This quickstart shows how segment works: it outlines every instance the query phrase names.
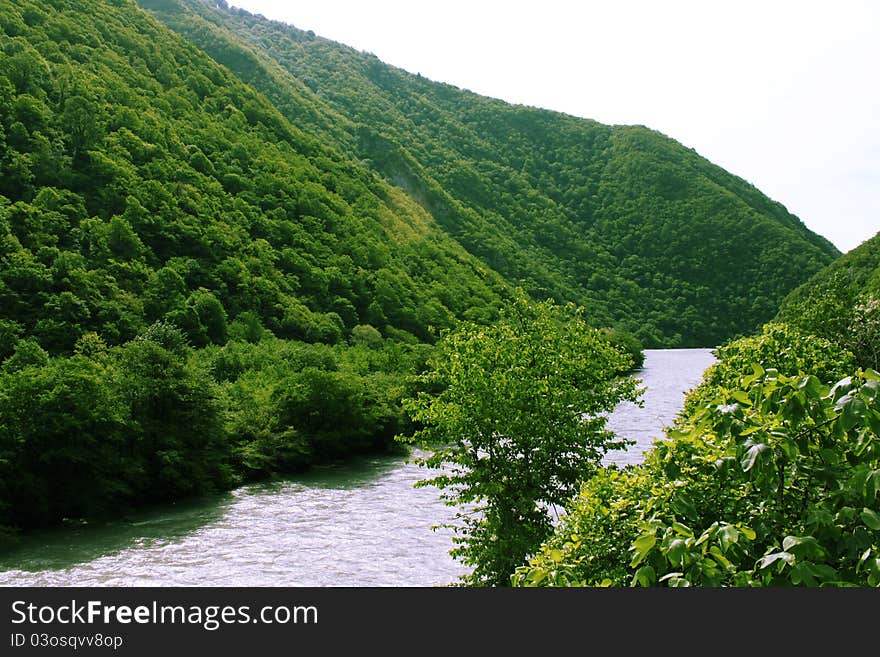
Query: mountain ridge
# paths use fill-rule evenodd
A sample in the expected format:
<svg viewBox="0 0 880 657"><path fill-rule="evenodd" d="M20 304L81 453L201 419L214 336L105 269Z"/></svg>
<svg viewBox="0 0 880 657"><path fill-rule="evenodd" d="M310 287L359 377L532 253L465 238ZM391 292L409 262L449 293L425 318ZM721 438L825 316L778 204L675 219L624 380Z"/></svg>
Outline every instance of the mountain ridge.
<svg viewBox="0 0 880 657"><path fill-rule="evenodd" d="M804 273L815 272L839 253L828 240L809 231L798 218L742 178L729 173L669 137L640 126L608 126L572 115L495 100L388 65L372 55L240 9L215 7L198 0L143 1L161 20L256 86L294 118L320 132L320 123L309 124L308 109L329 107L349 136L335 136L351 156L368 162L391 183L418 192L438 188L445 193L417 199L469 251L532 294L586 305L601 321L636 333L650 346L710 346L733 335L748 332L772 317L780 300ZM679 225L688 223L715 248L698 248ZM720 259L729 271L713 279L707 272L710 258ZM715 235L730 228L729 223L749 237ZM693 263L669 262L687 252L693 251ZM776 271L778 261L791 263L784 274ZM253 55L242 60L242 48Z"/></svg>

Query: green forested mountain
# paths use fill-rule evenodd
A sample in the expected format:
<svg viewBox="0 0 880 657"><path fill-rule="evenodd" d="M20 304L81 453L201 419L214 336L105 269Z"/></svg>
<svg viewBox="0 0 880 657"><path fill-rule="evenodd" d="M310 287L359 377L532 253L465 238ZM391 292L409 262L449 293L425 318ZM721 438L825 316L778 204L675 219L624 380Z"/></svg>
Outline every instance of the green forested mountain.
<svg viewBox="0 0 880 657"><path fill-rule="evenodd" d="M617 325L637 334L648 346L708 346L740 333L749 333L773 316L783 295L839 254L829 242L807 230L797 218L744 181L728 173L673 140L641 126L610 126L549 111L506 104L390 67L371 55L220 3L191 0L139 0L161 20L267 96L290 121L370 166L426 209L444 230L484 263L535 296L571 300L588 307L600 323Z"/></svg>
<svg viewBox="0 0 880 657"><path fill-rule="evenodd" d="M197 47L177 38L128 1L55 2L0 3L4 23L0 67L0 259L0 301L9 334L34 336L49 352L70 352L79 336L93 330L112 343L123 342L159 318L181 325L195 346L225 342L228 324L255 317L278 337L335 343L359 323L376 326L387 336L429 338L456 317L489 319L510 285L521 285L532 295L587 305L596 323L632 330L648 345L710 345L770 318L783 294L831 259L835 249L758 191L661 135L639 127L616 127L487 99L386 66L373 57L250 14L169 0L142 2Z"/></svg>
<svg viewBox="0 0 880 657"><path fill-rule="evenodd" d="M795 326L809 333L836 341L854 353L862 366L880 369L880 233L839 258L789 294L782 303L777 319Z"/></svg>
<svg viewBox="0 0 880 657"><path fill-rule="evenodd" d="M70 518L116 513L140 504L178 498L361 451L387 448L398 430L403 377L425 357L421 344L459 317L488 323L512 287L448 236L417 203L320 137L303 131L277 111L270 101L128 0L0 1L0 546L5 528L31 528Z"/></svg>
<svg viewBox="0 0 880 657"><path fill-rule="evenodd" d="M155 320L166 318L183 328L195 346L225 342L228 322L254 316L279 337L334 343L359 324L370 324L393 336L404 330L423 340L458 316L489 319L506 286L501 279L442 232L426 212L397 189L285 118L267 99L130 2L3 2L0 66L0 306L8 331L32 335L49 352L69 352L83 332L96 331L111 344L125 341Z"/></svg>

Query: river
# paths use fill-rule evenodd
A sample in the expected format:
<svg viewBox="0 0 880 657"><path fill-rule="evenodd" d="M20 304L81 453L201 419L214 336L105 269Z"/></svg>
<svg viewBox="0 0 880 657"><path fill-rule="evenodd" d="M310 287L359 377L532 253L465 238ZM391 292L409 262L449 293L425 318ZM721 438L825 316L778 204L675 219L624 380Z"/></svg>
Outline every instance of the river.
<svg viewBox="0 0 880 657"><path fill-rule="evenodd" d="M375 456L317 468L293 478L244 486L228 493L139 512L110 523L74 524L28 534L15 549L0 555L0 586L432 586L453 583L465 570L447 554L452 545L450 530L431 530L432 526L450 519L453 511L442 504L434 487L414 489L413 484L427 473L400 456ZM698 382L704 369L715 360L708 349L646 350L645 366L637 375L645 384L644 408L625 402L609 418L609 428L637 442L633 447L606 460L621 464L636 463L681 407L684 393Z"/></svg>

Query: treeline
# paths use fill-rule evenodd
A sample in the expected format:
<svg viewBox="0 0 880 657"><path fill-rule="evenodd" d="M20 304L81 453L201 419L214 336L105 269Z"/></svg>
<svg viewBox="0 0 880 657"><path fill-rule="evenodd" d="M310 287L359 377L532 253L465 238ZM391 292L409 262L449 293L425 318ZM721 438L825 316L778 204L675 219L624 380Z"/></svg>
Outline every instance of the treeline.
<svg viewBox="0 0 880 657"><path fill-rule="evenodd" d="M269 98L284 116L376 171L426 209L442 229L486 265L538 298L587 306L600 325L613 325L633 333L648 347L714 346L736 335L749 334L773 318L785 294L840 254L829 242L806 229L798 219L743 180L724 171L669 138L640 126L611 126L543 110L506 104L391 67L369 54L223 4L196 0L139 0L162 21Z"/></svg>
<svg viewBox="0 0 880 657"><path fill-rule="evenodd" d="M0 527L23 529L48 525L69 518L114 516L142 504L161 502L231 487L246 481L298 471L313 464L364 452L394 450L393 436L405 426L399 400L406 387L405 376L419 369L431 347L405 345L382 338L374 327L357 326L346 345L315 345L266 337L258 342L232 341L223 346L197 350L187 344L184 333L169 323L156 323L129 343L109 348L97 334L87 333L77 341L74 355L52 357L32 339L22 339L0 367Z"/></svg>
<svg viewBox="0 0 880 657"><path fill-rule="evenodd" d="M134 507L225 488L359 452L390 449L403 421L400 400L406 376L417 371L436 336L462 319L488 324L513 295L513 287L440 230L423 208L361 164L288 120L263 96L129 2L0 1L0 364L0 527L28 529L70 518L106 516ZM641 346L620 331L608 330L605 338L639 356Z"/></svg>
<svg viewBox="0 0 880 657"><path fill-rule="evenodd" d="M113 517L139 506L230 488L245 482L298 472L313 465L358 454L401 450L393 438L412 429L400 401L415 390L412 376L422 371L435 347L384 338L372 325L356 325L345 342L330 346L278 339L256 326L222 346L193 349L184 332L169 322L157 322L124 345L110 346L95 332L80 336L70 356L52 356L32 337L19 338L0 357L0 547L13 540L16 531L55 524L65 519ZM644 354L623 349L621 340L633 346L632 339L597 330L596 339L614 348L627 371Z"/></svg>

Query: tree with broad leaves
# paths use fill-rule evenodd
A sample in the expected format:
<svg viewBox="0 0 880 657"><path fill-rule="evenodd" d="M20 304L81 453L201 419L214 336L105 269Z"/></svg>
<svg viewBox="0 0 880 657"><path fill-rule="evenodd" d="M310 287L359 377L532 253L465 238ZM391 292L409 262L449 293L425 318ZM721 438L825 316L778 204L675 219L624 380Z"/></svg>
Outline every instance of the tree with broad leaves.
<svg viewBox="0 0 880 657"><path fill-rule="evenodd" d="M625 445L605 428L607 414L622 400L637 400L637 380L619 375L630 366L629 356L611 346L596 329L589 326L582 308L531 302L521 293L491 327L467 323L442 338L428 372L421 376L421 392L404 401L404 406L421 429L402 441L423 443L434 451L418 463L440 471L435 477L418 482L420 486L433 485L442 490L446 503L457 508L453 556L475 569L462 580L471 585L509 585L510 575L551 534L553 510L577 492L578 483L594 474L606 452Z"/></svg>

